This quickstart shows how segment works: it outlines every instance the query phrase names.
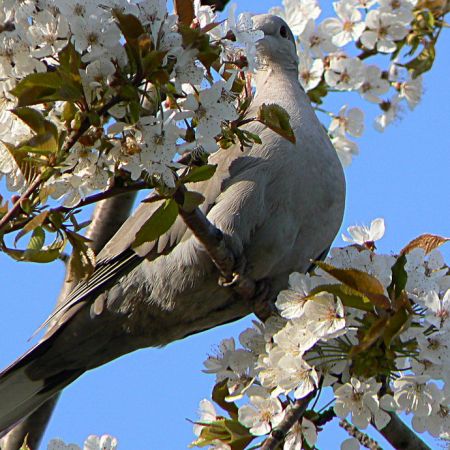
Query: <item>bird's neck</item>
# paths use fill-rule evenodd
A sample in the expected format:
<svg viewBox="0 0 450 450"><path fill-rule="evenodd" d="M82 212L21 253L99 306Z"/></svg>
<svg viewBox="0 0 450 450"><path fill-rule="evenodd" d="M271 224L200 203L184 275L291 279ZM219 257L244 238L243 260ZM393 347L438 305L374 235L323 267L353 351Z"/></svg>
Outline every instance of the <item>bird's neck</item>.
<svg viewBox="0 0 450 450"><path fill-rule="evenodd" d="M306 95L299 82L298 76L298 72L296 68L288 69L276 65L271 66L256 71L254 78L255 82L256 92L255 101L258 102L258 98L264 98L264 103L283 103L283 100L287 98L296 98L297 100L306 99Z"/></svg>

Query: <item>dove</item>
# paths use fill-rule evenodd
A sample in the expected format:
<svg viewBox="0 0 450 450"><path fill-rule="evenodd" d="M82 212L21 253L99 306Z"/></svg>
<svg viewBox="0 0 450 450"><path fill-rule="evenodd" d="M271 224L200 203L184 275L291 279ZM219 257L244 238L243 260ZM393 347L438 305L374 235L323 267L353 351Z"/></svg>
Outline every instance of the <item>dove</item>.
<svg viewBox="0 0 450 450"><path fill-rule="evenodd" d="M5 432L84 373L127 353L146 347L162 347L171 342L243 317L252 312L252 304L234 290L218 282L220 273L201 244L179 216L168 231L155 241L132 247L136 234L161 203L142 203L99 253L95 270L90 279L77 285L51 318L50 327L40 342L0 374L0 429ZM256 93L247 116L254 117L262 104L278 104L288 112L296 143L290 141L259 122L250 122L245 127L260 137L262 143L241 149L238 144L210 155L209 163L218 165L214 176L205 182L189 184L189 189L201 193L205 199L200 208L212 224L222 232L227 246L237 261L245 261L246 275L256 282L265 281L267 286L266 299L274 301L278 292L287 286L290 272L307 272L313 261L324 257L341 225L345 201L345 181L341 164L298 79L298 58L294 36L282 18L271 15L253 16L254 27L265 35L257 44L257 68L254 75Z"/></svg>

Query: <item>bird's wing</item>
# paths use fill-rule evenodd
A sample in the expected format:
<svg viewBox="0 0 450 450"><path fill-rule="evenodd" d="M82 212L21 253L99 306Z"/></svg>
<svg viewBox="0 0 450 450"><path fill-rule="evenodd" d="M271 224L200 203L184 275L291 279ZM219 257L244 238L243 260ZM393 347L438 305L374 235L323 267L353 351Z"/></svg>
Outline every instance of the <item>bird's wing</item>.
<svg viewBox="0 0 450 450"><path fill-rule="evenodd" d="M98 255L95 270L88 280L78 283L68 296L65 301L56 308L39 329L40 330L76 304L89 298L95 298L96 295L115 284L120 277L130 272L145 259L153 260L162 255L167 254L181 241L187 238L192 234L179 216L169 230L154 241L147 242L136 248L131 247L137 233L145 223L153 214L162 202L148 203L143 202L125 222ZM218 165L215 173L212 178L204 182L189 184L188 189L202 194L206 198L200 208L206 215L212 208L220 195L225 181L230 177L229 168L236 159L243 159L240 165L243 169L251 163L247 162L245 157L249 150L243 151L238 144L226 149L220 150L209 157L209 163Z"/></svg>

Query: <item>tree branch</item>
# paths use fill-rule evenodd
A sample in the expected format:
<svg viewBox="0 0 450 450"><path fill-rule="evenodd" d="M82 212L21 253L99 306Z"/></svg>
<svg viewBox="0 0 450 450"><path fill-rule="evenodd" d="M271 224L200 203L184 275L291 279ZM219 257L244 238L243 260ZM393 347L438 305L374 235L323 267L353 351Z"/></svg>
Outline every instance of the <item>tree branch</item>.
<svg viewBox="0 0 450 450"><path fill-rule="evenodd" d="M417 434L410 429L395 413L389 412L391 419L389 423L385 427L377 431L397 450L431 450L431 448L420 439Z"/></svg>
<svg viewBox="0 0 450 450"><path fill-rule="evenodd" d="M248 300L252 299L256 291L256 282L244 274L245 270L243 261L237 261L231 250L227 247L223 233L210 222L198 207L192 210L187 210L183 208L184 200L184 196L187 191L185 187L181 186L174 195L175 200L179 206L180 215L188 227L203 246L211 259L220 272L222 277L221 284L233 288L238 295Z"/></svg>
<svg viewBox="0 0 450 450"><path fill-rule="evenodd" d="M286 414L283 420L279 426L272 430L271 434L263 443L260 450L276 450L280 444L284 439L289 431L302 417L306 410L309 403L316 394L316 389L305 397L296 401L292 407Z"/></svg>

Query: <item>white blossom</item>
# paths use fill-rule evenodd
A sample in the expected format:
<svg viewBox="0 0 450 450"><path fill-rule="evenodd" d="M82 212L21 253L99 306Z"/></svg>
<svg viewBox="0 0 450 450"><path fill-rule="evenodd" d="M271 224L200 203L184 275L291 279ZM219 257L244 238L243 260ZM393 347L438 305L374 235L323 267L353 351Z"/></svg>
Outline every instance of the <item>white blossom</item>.
<svg viewBox="0 0 450 450"><path fill-rule="evenodd" d="M352 438L345 439L341 444L340 449L343 450L358 450L360 449L360 445L358 440L357 439L352 437Z"/></svg>
<svg viewBox="0 0 450 450"><path fill-rule="evenodd" d="M295 35L298 35L302 33L307 23L310 19L315 20L321 14L321 10L318 4L317 0L283 0L282 2L284 9L280 7L275 7L270 9L268 13L277 15L283 18L288 24L290 28Z"/></svg>
<svg viewBox="0 0 450 450"><path fill-rule="evenodd" d="M300 82L306 92L313 89L320 83L324 71L324 67L322 59L315 59L313 60L305 54L299 56L299 76Z"/></svg>
<svg viewBox="0 0 450 450"><path fill-rule="evenodd" d="M378 0L380 5L380 12L391 14L395 16L397 21L405 25L409 25L413 19L413 9L417 4L417 0Z"/></svg>
<svg viewBox="0 0 450 450"><path fill-rule="evenodd" d="M420 101L423 93L422 76L417 77L400 83L400 93L399 97L404 98L407 102L409 109L412 110L415 108Z"/></svg>
<svg viewBox="0 0 450 450"><path fill-rule="evenodd" d="M380 10L372 10L367 14L366 21L367 29L361 34L360 38L363 45L370 50L375 48L382 53L391 53L395 51L398 46L394 43L403 39L407 35L408 31L406 27L401 23L398 20L396 16L392 14L384 13Z"/></svg>
<svg viewBox="0 0 450 450"><path fill-rule="evenodd" d="M331 42L331 38L325 30L322 22L317 28L314 20L310 19L306 24L303 31L299 36L299 39L305 53L310 53L313 58L322 58L326 54L336 51L337 47Z"/></svg>
<svg viewBox="0 0 450 450"><path fill-rule="evenodd" d="M312 331L310 328L306 327L302 316L300 319L295 319L287 322L285 326L277 333L273 337L274 343L287 354L294 356L301 356L315 344L319 340L321 336Z"/></svg>
<svg viewBox="0 0 450 450"><path fill-rule="evenodd" d="M257 396L250 396L250 404L247 404L240 407L238 413L239 420L242 424L250 429L250 433L256 436L266 435L284 419L284 411L280 402L277 398L270 397L266 398Z"/></svg>
<svg viewBox="0 0 450 450"><path fill-rule="evenodd" d="M283 447L283 450L302 450L303 446L302 445L305 440L309 447L313 448L317 441L317 431L314 423L307 419L303 417L300 424L299 420L290 428L286 436Z"/></svg>
<svg viewBox="0 0 450 450"><path fill-rule="evenodd" d="M346 332L344 329L346 323L344 315L344 310L342 302L337 296L335 299L334 295L327 292L322 292L315 295L306 303L303 316L302 317L302 321L311 332L315 336L319 338L331 338Z"/></svg>
<svg viewBox="0 0 450 450"><path fill-rule="evenodd" d="M363 63L357 58L350 58L345 55L339 54L331 58L329 65L325 71L325 80L329 86L333 87L339 90L354 90L360 88L364 80L363 75Z"/></svg>
<svg viewBox="0 0 450 450"><path fill-rule="evenodd" d="M425 320L439 329L450 330L450 289L445 292L442 298L438 295L438 293L432 290L426 293L421 299L423 303L427 308L425 316Z"/></svg>
<svg viewBox="0 0 450 450"><path fill-rule="evenodd" d="M353 242L362 245L368 242L373 242L378 240L382 238L385 232L385 224L383 218L377 218L372 221L370 227L364 226L351 226L346 229L350 235L349 237L342 233L342 239L347 242Z"/></svg>
<svg viewBox="0 0 450 450"><path fill-rule="evenodd" d="M437 364L445 365L450 363L450 345L448 332L439 332L426 336L420 333L417 338L418 347L420 358L430 361Z"/></svg>
<svg viewBox="0 0 450 450"><path fill-rule="evenodd" d="M53 439L49 441L47 448L47 450L81 450L81 449L78 445L74 444L66 444L63 440L59 439Z"/></svg>
<svg viewBox="0 0 450 450"><path fill-rule="evenodd" d="M372 378L362 382L356 378L352 377L349 383L341 385L335 385L334 390L336 401L334 407L335 412L339 417L344 418L350 413L352 422L357 427L363 429L367 428L373 418L376 428L381 429L389 422L390 416L379 407L378 392L382 384L377 382Z"/></svg>
<svg viewBox="0 0 450 450"><path fill-rule="evenodd" d="M213 422L217 420L217 414L214 405L208 399L202 399L199 404L199 423L195 423L193 427L193 431L196 436L200 437L202 430L205 425L201 424L208 424ZM209 448L212 450L230 450L230 445L226 444L219 440L214 440Z"/></svg>
<svg viewBox="0 0 450 450"><path fill-rule="evenodd" d="M230 93L232 78L227 82L223 81L219 81L215 83L209 88L201 90L197 98L193 93L188 95L183 105L184 110L192 112L192 116L195 117L198 123L196 130L196 134L200 137L205 138L212 138L221 133L221 123L225 120L233 120L237 118L237 115L233 100L232 94Z"/></svg>
<svg viewBox="0 0 450 450"><path fill-rule="evenodd" d="M450 428L450 404L448 395L446 395L439 403L434 413L426 416L419 416L415 415L412 420L412 425L415 431L422 433L427 430L433 437L441 437L445 439L445 435Z"/></svg>
<svg viewBox="0 0 450 450"><path fill-rule="evenodd" d="M54 17L49 11L43 10L45 11L40 11L33 17L33 23L28 30L28 37L33 46L37 46L36 50L32 50L32 56L39 58L54 55L64 48L68 44L69 26L67 20L64 16L60 15Z"/></svg>
<svg viewBox="0 0 450 450"><path fill-rule="evenodd" d="M95 436L97 435L91 435L85 440L83 450L114 450L118 447L118 442L116 438L109 435Z"/></svg>
<svg viewBox="0 0 450 450"><path fill-rule="evenodd" d="M232 374L232 370L230 370L230 363L231 357L236 350L235 346L235 342L233 338L222 340L217 350L216 355L208 357L206 361L204 361L205 370L202 370L206 373L215 373L218 381L228 378Z"/></svg>
<svg viewBox="0 0 450 450"><path fill-rule="evenodd" d="M363 134L364 126L364 113L361 109L357 108L352 108L348 109L348 105L343 105L339 111L338 115L334 116L331 122L328 130L331 134L336 135L338 134L343 136L347 133L355 137L359 137Z"/></svg>
<svg viewBox="0 0 450 450"><path fill-rule="evenodd" d="M298 399L303 398L311 392L317 387L319 382L317 373L314 367L310 365L300 357L296 357L290 354L286 354L279 360L278 365L281 370L275 391L278 394L284 393L287 394L292 391L295 398Z"/></svg>
<svg viewBox="0 0 450 450"><path fill-rule="evenodd" d="M116 438L109 435L95 436L97 435L90 435L84 442L83 450L114 450L118 447L118 442ZM66 444L60 439L52 439L48 445L47 450L81 450L79 446L75 444Z"/></svg>
<svg viewBox="0 0 450 450"><path fill-rule="evenodd" d="M72 41L77 51L83 54L82 61L90 62L96 59L101 58L109 59L117 53L120 37L120 33L118 27L114 22L100 21L98 17L94 16L90 16L81 20L73 20L70 24L72 35Z"/></svg>
<svg viewBox="0 0 450 450"><path fill-rule="evenodd" d="M360 11L348 0L340 0L342 1L332 3L338 18L328 18L323 21L323 29L331 38L332 43L338 47L342 47L352 41L357 41L361 35L365 27Z"/></svg>
<svg viewBox="0 0 450 450"><path fill-rule="evenodd" d="M439 403L442 400L443 394L434 383L429 382L429 377L425 376L419 376L405 375L393 381L394 391L394 397L399 409L408 413L412 412L418 416L427 416L436 411Z"/></svg>
<svg viewBox="0 0 450 450"><path fill-rule="evenodd" d="M336 151L338 156L341 163L344 168L350 165L353 157L354 156L359 154L359 149L357 144L346 137L341 135L331 137L331 141Z"/></svg>
<svg viewBox="0 0 450 450"><path fill-rule="evenodd" d="M374 125L377 130L381 132L390 124L399 118L402 111L402 107L399 101L400 99L399 95L397 94L387 101L383 101L380 105L381 109L384 110L382 114L376 117Z"/></svg>
<svg viewBox="0 0 450 450"><path fill-rule="evenodd" d="M363 67L363 82L359 88L359 92L363 98L371 102L376 103L382 103L380 96L384 94L388 91L390 87L390 83L386 79L382 78L382 73L381 69L377 66L373 65L369 65Z"/></svg>
<svg viewBox="0 0 450 450"><path fill-rule="evenodd" d="M305 304L309 301L305 298L309 292L301 293L291 290L284 290L279 293L276 301L276 305L279 310L281 315L287 319L292 319L301 317L304 313Z"/></svg>

